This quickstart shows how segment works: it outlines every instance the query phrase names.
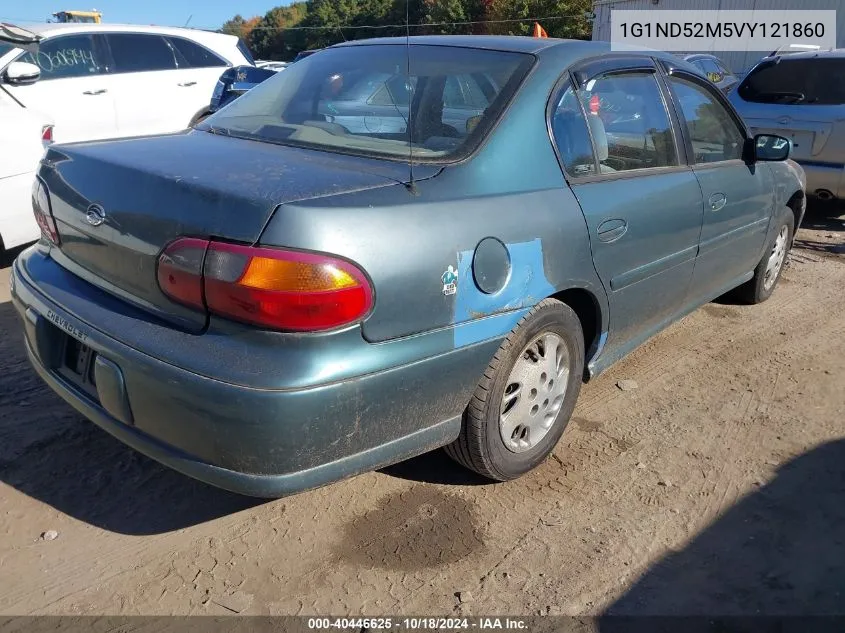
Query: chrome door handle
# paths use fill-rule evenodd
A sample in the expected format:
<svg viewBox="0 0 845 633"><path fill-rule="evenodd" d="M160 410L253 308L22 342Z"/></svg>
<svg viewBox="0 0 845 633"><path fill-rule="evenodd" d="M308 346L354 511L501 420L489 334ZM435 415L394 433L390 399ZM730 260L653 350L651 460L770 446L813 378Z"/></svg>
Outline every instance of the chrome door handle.
<svg viewBox="0 0 845 633"><path fill-rule="evenodd" d="M188 87L196 85L197 82L195 81L191 81L187 82L184 82L177 84L181 87Z"/></svg>
<svg viewBox="0 0 845 633"><path fill-rule="evenodd" d="M727 202L727 198L725 194L721 193L716 193L710 196L709 201L710 208L713 212L721 210L725 206Z"/></svg>
<svg viewBox="0 0 845 633"><path fill-rule="evenodd" d="M83 94L86 95L98 95L102 94L107 93L107 89L97 89L99 90L94 90L84 91Z"/></svg>

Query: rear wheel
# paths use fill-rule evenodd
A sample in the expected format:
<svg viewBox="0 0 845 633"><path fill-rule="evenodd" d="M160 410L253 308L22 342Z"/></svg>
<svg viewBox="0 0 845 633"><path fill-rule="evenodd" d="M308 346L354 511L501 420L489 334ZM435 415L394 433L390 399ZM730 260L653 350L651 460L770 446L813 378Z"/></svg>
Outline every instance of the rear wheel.
<svg viewBox="0 0 845 633"><path fill-rule="evenodd" d="M189 124L189 127L192 127L197 124L201 122L213 114L209 111L198 114L195 116Z"/></svg>
<svg viewBox="0 0 845 633"><path fill-rule="evenodd" d="M461 433L458 439L446 448L447 453L460 464L488 478L503 481L516 478L540 464L553 450L568 423L580 391L584 362L584 345L581 325L577 316L570 307L552 298L541 302L524 317L503 343L488 367L465 412Z"/></svg>
<svg viewBox="0 0 845 633"><path fill-rule="evenodd" d="M792 242L794 227L794 215L790 209L785 208L778 217L776 232L769 242L762 258L754 272L754 277L748 282L738 288L739 297L748 304L758 304L768 299L772 294L781 276Z"/></svg>

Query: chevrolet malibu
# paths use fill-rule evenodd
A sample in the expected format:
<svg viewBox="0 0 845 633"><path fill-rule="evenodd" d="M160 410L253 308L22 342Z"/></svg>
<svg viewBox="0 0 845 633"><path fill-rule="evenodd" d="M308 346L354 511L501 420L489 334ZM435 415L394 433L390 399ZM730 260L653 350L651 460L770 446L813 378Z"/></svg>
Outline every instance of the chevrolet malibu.
<svg viewBox="0 0 845 633"><path fill-rule="evenodd" d="M564 432L582 384L680 317L730 290L745 303L761 303L773 293L805 208L802 171L788 160L790 142L775 135L752 137L723 95L686 62L658 52L612 53L606 43L511 37L454 36L350 41L296 63L185 133L53 146L41 160L32 203L43 237L13 264L12 295L23 321L29 359L45 381L82 414L133 448L183 473L233 491L267 498L295 493L444 446L453 459L492 480L512 480L543 462ZM355 107L361 120L349 127L322 113L346 94L369 94L375 120L391 105L402 125L368 127L367 109Z"/></svg>

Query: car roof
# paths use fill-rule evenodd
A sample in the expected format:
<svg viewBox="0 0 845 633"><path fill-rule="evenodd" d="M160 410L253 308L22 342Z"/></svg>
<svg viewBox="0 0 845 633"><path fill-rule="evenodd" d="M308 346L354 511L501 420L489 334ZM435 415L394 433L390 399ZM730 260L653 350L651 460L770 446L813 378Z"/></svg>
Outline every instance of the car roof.
<svg viewBox="0 0 845 633"><path fill-rule="evenodd" d="M198 29L150 25L124 24L60 23L16 23L15 25L47 38L63 34L121 32L146 33L186 37L200 42L207 41L219 41L223 38L228 39L236 38L235 36Z"/></svg>
<svg viewBox="0 0 845 633"><path fill-rule="evenodd" d="M683 58L684 60L689 61L704 59L710 59L718 61L722 61L716 56L711 54L701 53L696 53L692 54L686 55Z"/></svg>
<svg viewBox="0 0 845 633"><path fill-rule="evenodd" d="M779 58L786 59L802 59L825 58L831 57L834 58L840 58L845 57L845 49L833 49L831 50L808 51L794 52L785 52L764 57L761 61Z"/></svg>
<svg viewBox="0 0 845 633"><path fill-rule="evenodd" d="M553 38L538 38L522 36L469 35L421 35L423 36L374 38L350 41L337 44L331 47L360 46L383 44L397 44L426 45L459 47L528 53L537 53L543 50L561 45L580 46L595 44L604 44L607 48L607 43Z"/></svg>

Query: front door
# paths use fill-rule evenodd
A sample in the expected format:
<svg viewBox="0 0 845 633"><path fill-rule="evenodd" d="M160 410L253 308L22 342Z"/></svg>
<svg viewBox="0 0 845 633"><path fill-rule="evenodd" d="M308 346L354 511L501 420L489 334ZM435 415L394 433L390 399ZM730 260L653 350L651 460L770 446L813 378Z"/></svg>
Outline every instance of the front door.
<svg viewBox="0 0 845 633"><path fill-rule="evenodd" d="M651 59L643 58L641 68L622 69L606 68L606 73L591 77L587 71L574 73L577 88L568 87L561 98L551 126L574 193L582 208L589 232L594 263L610 302L610 332L605 353L613 358L621 355L669 322L681 309L692 278L702 220L702 201L700 187L691 169L681 163L674 126ZM582 136L573 125L572 112L586 119L594 151L589 153L572 146L572 140Z"/></svg>
<svg viewBox="0 0 845 633"><path fill-rule="evenodd" d="M726 107L716 89L694 76L673 72L668 81L680 111L696 176L701 186L704 203L704 216L698 257L691 292L695 300L707 301L733 287L753 270L760 260L769 224L774 187L771 171L764 165L745 162L742 157L747 133Z"/></svg>
<svg viewBox="0 0 845 633"><path fill-rule="evenodd" d="M71 34L49 38L42 42L37 53L25 53L17 60L37 64L41 71L40 79L32 85L6 85L9 92L26 107L46 114L55 122L54 137L55 142L69 142L109 138L117 135L115 105L111 82L112 78L107 72L106 56L99 36L88 34Z"/></svg>

